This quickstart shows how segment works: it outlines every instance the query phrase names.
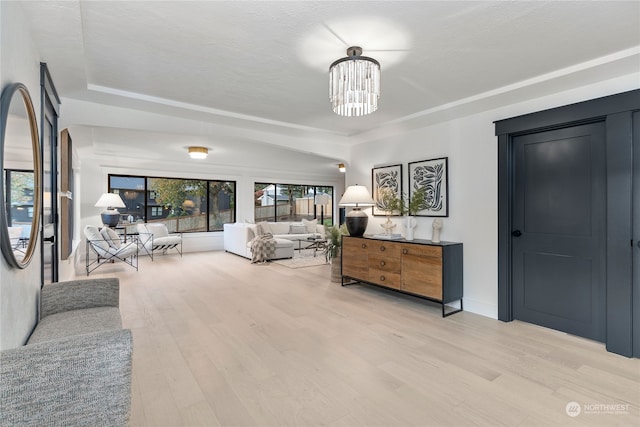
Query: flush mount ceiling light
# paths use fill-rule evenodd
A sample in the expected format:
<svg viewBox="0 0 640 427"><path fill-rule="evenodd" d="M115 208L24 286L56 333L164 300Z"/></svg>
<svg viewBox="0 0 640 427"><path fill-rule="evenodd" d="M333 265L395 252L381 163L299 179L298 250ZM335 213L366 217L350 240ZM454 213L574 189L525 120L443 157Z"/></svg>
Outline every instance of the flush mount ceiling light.
<svg viewBox="0 0 640 427"><path fill-rule="evenodd" d="M329 95L333 110L336 114L344 116L363 116L377 111L380 94L380 63L374 59L362 55L362 47L353 46L347 49L347 56L332 63L329 69L330 84Z"/></svg>
<svg viewBox="0 0 640 427"><path fill-rule="evenodd" d="M204 159L207 157L208 153L208 149L204 147L191 146L193 147L188 147L188 152L191 158L194 159Z"/></svg>
<svg viewBox="0 0 640 427"><path fill-rule="evenodd" d="M345 173L346 172L346 168L344 163L339 163L338 166L339 171L343 173Z"/></svg>

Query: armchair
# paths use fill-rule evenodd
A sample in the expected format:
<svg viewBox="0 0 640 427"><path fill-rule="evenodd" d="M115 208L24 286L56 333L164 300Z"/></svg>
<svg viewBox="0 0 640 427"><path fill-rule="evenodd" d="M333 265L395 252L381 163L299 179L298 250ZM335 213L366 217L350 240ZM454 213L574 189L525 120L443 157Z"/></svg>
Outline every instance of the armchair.
<svg viewBox="0 0 640 427"><path fill-rule="evenodd" d="M121 261L130 266L138 270L138 246L136 241L123 242L115 231L107 227L100 230L96 226L88 225L84 229L84 233L87 240L86 253L86 266L87 276L88 274L106 263ZM91 259L90 253L96 254L97 259Z"/></svg>
<svg viewBox="0 0 640 427"><path fill-rule="evenodd" d="M117 278L103 278L68 281L45 285L41 292L40 319L26 344L15 348L0 351L0 426L125 426L129 424L131 401L132 335L131 330L122 328L122 320L119 308L119 282Z"/></svg>
<svg viewBox="0 0 640 427"><path fill-rule="evenodd" d="M161 250L164 255L169 249L175 249L182 257L182 233L169 233L165 224L161 223L140 223L136 225L138 233L140 246L153 261L154 252L160 250Z"/></svg>

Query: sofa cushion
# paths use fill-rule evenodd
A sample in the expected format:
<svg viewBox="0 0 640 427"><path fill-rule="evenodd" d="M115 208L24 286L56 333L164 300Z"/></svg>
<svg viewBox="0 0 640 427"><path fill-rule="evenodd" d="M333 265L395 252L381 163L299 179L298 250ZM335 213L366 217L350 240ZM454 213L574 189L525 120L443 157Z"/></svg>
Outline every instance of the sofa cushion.
<svg viewBox="0 0 640 427"><path fill-rule="evenodd" d="M302 219L302 223L306 228L306 232L309 233L316 233L317 231L317 219L311 220Z"/></svg>
<svg viewBox="0 0 640 427"><path fill-rule="evenodd" d="M293 248L294 244L292 240L287 239L283 238L274 237L274 239L276 243L276 249L281 248ZM247 248L251 249L251 241L250 241L248 242L247 243Z"/></svg>
<svg viewBox="0 0 640 427"><path fill-rule="evenodd" d="M120 312L118 307L97 307L93 308L66 311L54 314L41 319L28 341L28 345L68 337L102 331L113 330L122 328Z"/></svg>
<svg viewBox="0 0 640 427"><path fill-rule="evenodd" d="M247 230L247 238L250 240L257 236L262 235L260 227L256 224L246 224Z"/></svg>
<svg viewBox="0 0 640 427"><path fill-rule="evenodd" d="M303 225L299 225L291 224L289 228L289 234L306 234L307 232L307 228Z"/></svg>
<svg viewBox="0 0 640 427"><path fill-rule="evenodd" d="M289 234L290 225L293 223L289 222L283 221L281 222L271 222L270 221L269 226L273 235L280 235Z"/></svg>
<svg viewBox="0 0 640 427"><path fill-rule="evenodd" d="M274 234L271 229L270 224L265 221L264 221L256 223L258 232L260 233L255 236L267 234Z"/></svg>

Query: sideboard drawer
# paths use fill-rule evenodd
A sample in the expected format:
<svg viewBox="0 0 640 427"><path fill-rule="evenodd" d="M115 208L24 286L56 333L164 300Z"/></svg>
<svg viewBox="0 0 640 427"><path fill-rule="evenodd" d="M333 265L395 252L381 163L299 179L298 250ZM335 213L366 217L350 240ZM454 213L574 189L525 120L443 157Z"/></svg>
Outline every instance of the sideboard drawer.
<svg viewBox="0 0 640 427"><path fill-rule="evenodd" d="M374 269L369 269L369 282L391 288L396 289L401 289L401 277L400 273L394 273L382 270Z"/></svg>
<svg viewBox="0 0 640 427"><path fill-rule="evenodd" d="M370 254L368 260L369 268L374 269L395 273L400 273L401 269L401 262L400 258L389 258L382 254Z"/></svg>
<svg viewBox="0 0 640 427"><path fill-rule="evenodd" d="M400 258L402 251L401 245L397 243L375 240L369 240L369 256L383 256L386 258Z"/></svg>
<svg viewBox="0 0 640 427"><path fill-rule="evenodd" d="M407 244L402 247L402 255L408 255L422 257L442 258L442 247L434 246L429 246L413 244Z"/></svg>

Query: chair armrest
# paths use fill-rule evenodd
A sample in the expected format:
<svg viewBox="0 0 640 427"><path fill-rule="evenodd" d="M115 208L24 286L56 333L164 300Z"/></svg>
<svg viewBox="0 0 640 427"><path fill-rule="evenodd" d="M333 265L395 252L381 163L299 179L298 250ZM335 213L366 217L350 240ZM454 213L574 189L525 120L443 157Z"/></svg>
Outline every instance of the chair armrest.
<svg viewBox="0 0 640 427"><path fill-rule="evenodd" d="M43 286L41 293L41 308L40 317L41 319L49 315L65 311L106 306L119 307L119 278L96 278L54 283Z"/></svg>
<svg viewBox="0 0 640 427"><path fill-rule="evenodd" d="M0 352L0 408L0 426L30 426L61 425L89 426L93 425L126 426L129 422L131 394L132 336L128 328L89 334L24 346Z"/></svg>

